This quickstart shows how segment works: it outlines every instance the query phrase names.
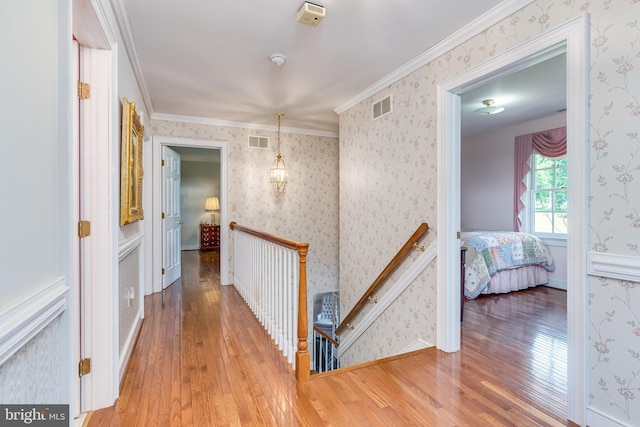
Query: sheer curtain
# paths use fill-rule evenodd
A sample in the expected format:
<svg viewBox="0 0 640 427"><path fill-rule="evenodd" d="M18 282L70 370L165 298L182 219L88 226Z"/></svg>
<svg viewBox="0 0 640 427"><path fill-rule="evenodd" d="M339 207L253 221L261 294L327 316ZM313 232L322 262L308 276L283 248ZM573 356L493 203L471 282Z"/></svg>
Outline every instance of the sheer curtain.
<svg viewBox="0 0 640 427"><path fill-rule="evenodd" d="M550 158L557 158L566 155L567 147L566 126L554 129L518 136L515 139L514 183L514 231L520 231L522 224L521 213L525 206L522 197L527 189L524 179L530 168L528 161L534 151L537 153Z"/></svg>

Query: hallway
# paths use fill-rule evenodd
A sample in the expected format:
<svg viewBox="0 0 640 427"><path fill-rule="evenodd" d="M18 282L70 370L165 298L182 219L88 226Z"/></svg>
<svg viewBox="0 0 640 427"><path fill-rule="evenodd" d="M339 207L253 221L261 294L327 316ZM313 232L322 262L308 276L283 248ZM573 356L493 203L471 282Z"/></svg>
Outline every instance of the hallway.
<svg viewBox="0 0 640 427"><path fill-rule="evenodd" d="M475 351L451 354L443 353L432 348L361 366L314 376L309 383L297 384L292 371L234 288L219 285L217 252L182 251L183 277L163 292L145 298L145 320L121 388L121 396L115 406L97 411L89 417L87 426L230 426L234 425L275 426L337 426L470 425L530 425L553 426L567 425L564 419L546 410L527 397L530 391L525 385L518 392L510 390L499 366L492 371L481 370L483 354Z"/></svg>

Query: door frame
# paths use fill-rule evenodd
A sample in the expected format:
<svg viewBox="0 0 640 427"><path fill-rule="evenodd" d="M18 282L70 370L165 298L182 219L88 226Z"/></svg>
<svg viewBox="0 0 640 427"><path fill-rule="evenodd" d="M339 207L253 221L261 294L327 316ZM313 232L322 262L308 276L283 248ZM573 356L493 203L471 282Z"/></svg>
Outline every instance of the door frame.
<svg viewBox="0 0 640 427"><path fill-rule="evenodd" d="M152 233L145 233L145 239L149 239L147 247L153 248L151 265L152 277L152 282L148 285L145 293L162 292L162 220L161 216L162 210L162 180L161 176L162 146L173 146L212 149L220 149L220 225L221 240L220 249L220 277L222 285L229 285L229 228L223 225L228 223L228 146L228 141L216 140L209 140L163 136L152 136L152 182L144 184L153 188L152 207L150 215L151 221Z"/></svg>
<svg viewBox="0 0 640 427"><path fill-rule="evenodd" d="M80 193L79 182L74 180L71 199L74 224L80 219L91 220L91 234L84 243L87 250L74 252L74 268L77 272L81 263L86 267L84 295L80 295L79 273L74 281L74 316L82 312L81 324L74 324L72 329L74 363L79 362L81 338L85 349L84 355L91 358L91 373L82 377L81 381L73 381L74 416L96 409L113 405L119 393L118 364L117 271L117 214L118 186L114 185L112 177L119 170L113 145L119 142L117 84L117 42L104 10L99 3L88 0L73 0L72 30L80 46L81 77L91 83L91 98L83 101L82 136L85 140L86 152L82 159L78 158L78 146L74 143L73 151L72 173L85 181L85 194L91 195L84 200L87 218L79 218L78 212ZM72 82L72 88L76 88L76 82ZM75 116L74 126L79 122Z"/></svg>
<svg viewBox="0 0 640 427"><path fill-rule="evenodd" d="M585 422L588 398L587 355L588 336L586 326L587 303L586 256L588 177L588 94L589 20L587 14L582 14L453 78L438 85L438 133L437 152L438 164L446 166L438 169L437 262L437 348L447 352L454 352L460 350L460 287L452 285L460 283L460 244L457 235L460 229L460 95L483 85L492 80L512 73L544 60L560 48L566 48L567 60L567 79L568 191L568 215L570 226L567 238L567 295L568 359L568 418L582 426Z"/></svg>

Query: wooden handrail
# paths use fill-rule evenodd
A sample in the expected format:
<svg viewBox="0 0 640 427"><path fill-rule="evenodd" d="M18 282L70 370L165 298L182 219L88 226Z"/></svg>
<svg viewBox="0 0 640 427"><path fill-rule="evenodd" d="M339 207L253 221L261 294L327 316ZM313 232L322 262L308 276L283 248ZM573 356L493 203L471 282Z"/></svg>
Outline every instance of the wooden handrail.
<svg viewBox="0 0 640 427"><path fill-rule="evenodd" d="M427 233L429 229L428 224L422 223L402 247L359 300L339 325L335 332L338 335L344 331L349 323L360 313L364 306L383 285L386 281L408 256L414 248L414 244L421 240Z"/></svg>
<svg viewBox="0 0 640 427"><path fill-rule="evenodd" d="M309 243L303 243L287 239L257 230L253 229L240 225L235 222L230 222L230 230L236 230L244 232L260 238L267 241L271 242L290 249L299 250L303 247L308 248Z"/></svg>
<svg viewBox="0 0 640 427"><path fill-rule="evenodd" d="M322 330L318 327L314 325L313 327L314 331L321 335L322 337L326 339L333 344L336 348L339 347L339 343L332 338Z"/></svg>
<svg viewBox="0 0 640 427"><path fill-rule="evenodd" d="M298 242L273 235L239 225L235 222L230 222L230 229L240 231L298 252L299 258L299 279L298 302L298 313L297 326L298 340L297 344L295 372L296 379L300 382L305 382L310 380L310 355L308 351L308 330L307 297L306 258L307 256L309 243Z"/></svg>

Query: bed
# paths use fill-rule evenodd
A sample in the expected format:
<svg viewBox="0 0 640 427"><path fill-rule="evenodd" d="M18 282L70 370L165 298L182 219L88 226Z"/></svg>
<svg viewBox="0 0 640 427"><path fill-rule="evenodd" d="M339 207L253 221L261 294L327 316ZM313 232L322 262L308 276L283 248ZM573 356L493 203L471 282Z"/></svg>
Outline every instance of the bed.
<svg viewBox="0 0 640 427"><path fill-rule="evenodd" d="M488 231L474 231L461 233L461 245L466 248L464 282L464 297L471 299L483 294L493 294L510 292L548 283L548 273L555 270L554 262L549 251L539 238L530 234L518 232Z"/></svg>

